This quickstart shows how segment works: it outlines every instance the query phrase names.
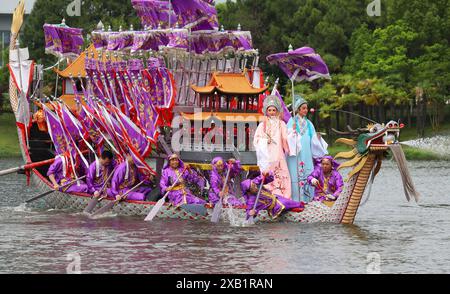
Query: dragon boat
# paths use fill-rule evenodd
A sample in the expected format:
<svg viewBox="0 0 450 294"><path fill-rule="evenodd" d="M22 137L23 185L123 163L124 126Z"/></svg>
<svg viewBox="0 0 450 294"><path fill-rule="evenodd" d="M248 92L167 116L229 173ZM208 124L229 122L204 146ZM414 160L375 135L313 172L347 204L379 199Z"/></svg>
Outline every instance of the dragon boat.
<svg viewBox="0 0 450 294"><path fill-rule="evenodd" d="M212 150L205 150L206 146L198 145L194 148L180 151L181 158L187 163L204 171L209 168L208 163L216 156L227 158L239 156L245 173L257 169L255 152L249 144L252 129L251 124L256 124L261 116L258 112L259 95L268 90L258 66L258 51L251 48L251 32L216 30L199 30L192 33L192 26L187 30L178 28L172 29L169 24L169 30L157 28L140 31L123 31L113 32L100 27L92 33L93 45L83 52L73 57L67 68L63 70L55 69L56 74L62 81L62 95L57 99L71 110L77 107L77 93L69 89L74 76L78 77L81 83L86 83L88 63L93 60L104 62L106 58L102 51L120 51L115 58L132 48L144 51L143 45L159 40L166 43L157 45L160 50L155 53L160 60L164 59L173 82L173 88L169 100L173 98L175 106L169 110L194 125L199 122L203 126L211 127L216 121L227 122L226 126L221 125L223 135L229 133L236 138L235 124L248 124L246 131L247 141L231 150L224 149L224 144L214 144ZM335 158L344 160L340 167L349 169L343 192L335 202L313 202L306 204L305 208L286 212L274 220L263 210L257 219L262 222L284 221L289 222L322 222L352 224L354 220L367 186L377 175L389 151L399 165L407 199L413 197L418 201L418 196L408 172L405 158L398 140L401 128L396 121L383 124L372 124L367 127L340 133L351 137L338 139L337 142L348 145L351 151L339 153ZM29 127L23 125L24 104L30 103L36 112L46 103L42 97L29 99L11 78L10 87L10 101L17 120L20 150L24 161L27 165L50 160L57 155L53 140L48 132L42 131L37 120ZM34 209L57 209L83 212L92 196L88 194L56 191L27 205ZM210 220L213 209L209 204L205 205L207 213L202 215L166 203L155 217L161 219ZM146 216L156 203L149 201L138 201L124 200L111 209L114 214L126 216ZM170 130L161 134L151 155L151 163L159 175L166 156L173 151L168 142L175 133ZM21 1L13 16L10 51L18 54L10 54L10 64L24 62L17 40L23 21L23 9ZM54 188L46 176L48 165L37 165L23 171L41 193ZM142 5L150 1L132 0L141 17L144 10ZM30 84L38 89L41 73L37 69ZM233 212L245 216L245 207L233 207ZM117 42L117 36L125 36L126 44ZM98 208L113 200L105 199L98 204ZM194 111L195 107L203 110L199 117ZM215 23L209 18L203 18L205 24ZM195 0L205 5L211 5L209 1ZM253 59L252 67L247 68L248 59ZM200 41L208 43L202 50ZM208 50L214 54L205 54Z"/></svg>

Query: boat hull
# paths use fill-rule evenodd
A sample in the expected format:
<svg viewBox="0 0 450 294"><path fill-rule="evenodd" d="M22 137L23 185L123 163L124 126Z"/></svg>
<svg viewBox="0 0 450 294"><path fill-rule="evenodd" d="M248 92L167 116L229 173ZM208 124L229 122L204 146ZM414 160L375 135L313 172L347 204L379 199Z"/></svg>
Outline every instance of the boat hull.
<svg viewBox="0 0 450 294"><path fill-rule="evenodd" d="M273 219L268 215L267 211L261 211L257 219L260 222L286 222L305 223L328 222L339 222L342 209L339 201L330 207L319 202L314 202L307 204L304 210L298 210L285 212L280 217ZM70 194L57 191L27 205L32 209L45 210L53 209L74 212L83 212L91 198L86 194ZM207 211L207 215L201 215L184 210L180 207L175 207L166 202L154 219L173 219L202 221L209 222L211 218L213 207L206 205ZM111 211L112 214L120 216L135 216L145 218L157 202L137 201L127 200L115 205ZM51 189L39 173L32 176L34 182L41 192L45 192ZM245 208L233 208L233 213L234 217L241 220L245 220ZM95 206L94 211L107 204L112 199L105 199ZM224 208L222 215L226 221L228 218L227 208Z"/></svg>

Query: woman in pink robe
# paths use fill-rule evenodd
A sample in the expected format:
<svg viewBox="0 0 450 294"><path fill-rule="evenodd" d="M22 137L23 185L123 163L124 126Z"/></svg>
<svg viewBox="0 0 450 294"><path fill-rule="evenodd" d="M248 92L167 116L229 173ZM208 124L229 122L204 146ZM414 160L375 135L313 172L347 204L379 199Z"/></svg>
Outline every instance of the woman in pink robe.
<svg viewBox="0 0 450 294"><path fill-rule="evenodd" d="M272 172L275 180L265 186L268 190L274 194L280 195L287 199L291 199L291 181L287 164L285 153L289 154L289 149L287 141L287 128L285 123L279 116L281 107L280 102L277 96L270 95L265 98L263 109L265 116L264 121L260 123L256 131L253 143L255 147L259 169L263 172Z"/></svg>

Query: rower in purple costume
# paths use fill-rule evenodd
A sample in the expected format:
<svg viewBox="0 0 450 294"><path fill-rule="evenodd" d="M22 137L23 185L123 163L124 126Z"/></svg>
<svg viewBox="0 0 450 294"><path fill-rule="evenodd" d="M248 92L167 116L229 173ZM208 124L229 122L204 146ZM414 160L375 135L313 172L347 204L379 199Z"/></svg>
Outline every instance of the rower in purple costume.
<svg viewBox="0 0 450 294"><path fill-rule="evenodd" d="M195 196L192 193L186 186L186 182L198 184L200 186L205 183L198 174L183 163L176 153L168 157L168 162L164 168L163 167L160 183L161 193L164 194L169 191L168 197L170 202L177 207L186 204L205 204L206 201ZM179 180L173 188L170 187L176 182L179 177Z"/></svg>
<svg viewBox="0 0 450 294"><path fill-rule="evenodd" d="M332 156L323 156L320 160L316 166L315 170L308 176L307 181L312 185L316 187L314 201L336 201L343 189L344 183L341 175L337 170L339 163L334 160Z"/></svg>
<svg viewBox="0 0 450 294"><path fill-rule="evenodd" d="M101 156L98 161L94 161L90 166L87 175L87 179L88 193L93 194L94 197L99 197L101 193L106 181L108 180L104 191L111 187L111 179L109 178L111 174L114 170L116 166L116 162L113 155L110 151L106 150L102 152Z"/></svg>
<svg viewBox="0 0 450 294"><path fill-rule="evenodd" d="M70 160L67 156L57 156L53 164L49 168L47 175L52 183L55 190L59 190L63 192L70 193L86 193L88 189L87 185L81 179L68 187L62 187L67 183L72 181L76 179L76 178L71 167Z"/></svg>
<svg viewBox="0 0 450 294"><path fill-rule="evenodd" d="M126 158L126 160L117 167L113 175L111 182L111 187L108 191L108 196L113 197L117 199L122 199L122 196L133 188L141 182L144 181L143 186L138 187L137 189L132 192L128 193L125 198L128 200L144 201L146 197L151 191L151 179L146 179L142 173L140 173L134 162L132 157L128 155Z"/></svg>
<svg viewBox="0 0 450 294"><path fill-rule="evenodd" d="M241 171L240 161L235 160L234 158L230 159L228 163L224 163L223 157L216 157L211 161L212 169L210 176L210 183L211 187L209 193L209 200L212 204L216 204L219 200L221 196L223 197L226 196L224 204L229 204L233 206L238 206L243 205L241 201L237 199L232 182L231 181L234 177L238 176ZM230 171L227 187L224 192L223 196L221 195L228 170L231 167Z"/></svg>
<svg viewBox="0 0 450 294"><path fill-rule="evenodd" d="M241 189L243 194L246 201L246 207L247 219L251 216L255 216L262 210L267 210L270 216L274 219L278 217L283 211L287 211L296 208L304 208L304 203L291 200L279 195L276 195L267 190L263 185L260 196L255 210L253 210L254 204L255 203L260 185L263 179L263 175L259 175L259 176L253 179L247 179L241 183ZM264 185L271 183L274 179L273 173L272 172L268 173L264 173L265 176L264 181Z"/></svg>

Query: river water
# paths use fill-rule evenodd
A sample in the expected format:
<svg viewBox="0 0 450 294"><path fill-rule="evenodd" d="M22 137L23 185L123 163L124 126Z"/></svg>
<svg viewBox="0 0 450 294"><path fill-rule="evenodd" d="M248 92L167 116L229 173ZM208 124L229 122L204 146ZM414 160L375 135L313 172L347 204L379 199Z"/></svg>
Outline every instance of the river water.
<svg viewBox="0 0 450 294"><path fill-rule="evenodd" d="M69 270L79 270L83 273L370 273L450 273L450 193L447 188L450 180L449 162L409 162L411 174L422 197L420 204L408 203L404 196L399 174L394 162L385 161L372 189L372 194L368 202L360 208L354 225L277 223L273 224L259 224L252 227L233 227L225 223L215 225L177 220L157 220L148 224L138 217L112 217L93 220L81 214L72 214L61 211L29 211L20 204L35 195L36 191L26 185L25 177L17 174L0 177L0 273L65 273ZM0 170L20 164L19 159L1 159ZM79 268L73 266L75 261L79 261Z"/></svg>

